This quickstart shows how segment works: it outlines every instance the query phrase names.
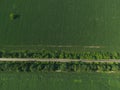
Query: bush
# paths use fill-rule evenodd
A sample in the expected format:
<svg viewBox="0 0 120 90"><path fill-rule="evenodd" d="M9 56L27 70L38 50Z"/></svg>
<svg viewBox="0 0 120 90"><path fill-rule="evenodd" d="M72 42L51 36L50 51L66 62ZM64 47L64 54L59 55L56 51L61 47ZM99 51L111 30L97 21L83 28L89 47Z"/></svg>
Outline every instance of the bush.
<svg viewBox="0 0 120 90"><path fill-rule="evenodd" d="M56 71L60 70L58 71L73 72L81 72L85 71L90 72L95 72L99 71L100 72L115 71L120 71L120 63L100 63L102 62L97 63L93 62L95 63L78 62L63 62L65 63L61 62L0 62L0 72L43 72Z"/></svg>
<svg viewBox="0 0 120 90"><path fill-rule="evenodd" d="M29 50L16 51L0 50L0 58L50 58L65 59L90 59L88 60L92 59L96 60L105 59L120 59L120 53L118 52L97 52L99 51L93 52L75 52L77 53L65 51L60 50L56 51L46 50L40 49L42 50L33 50L35 51Z"/></svg>
<svg viewBox="0 0 120 90"><path fill-rule="evenodd" d="M10 13L9 18L10 16L10 20L14 20L20 17L20 15L14 13Z"/></svg>

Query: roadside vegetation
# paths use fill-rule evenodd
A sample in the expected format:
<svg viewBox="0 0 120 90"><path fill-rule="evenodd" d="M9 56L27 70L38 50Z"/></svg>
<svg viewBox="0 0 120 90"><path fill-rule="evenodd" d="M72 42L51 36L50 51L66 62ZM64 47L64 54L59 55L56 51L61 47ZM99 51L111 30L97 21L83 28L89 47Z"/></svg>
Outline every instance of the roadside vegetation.
<svg viewBox="0 0 120 90"><path fill-rule="evenodd" d="M0 72L47 72L51 71L55 72L53 71L58 72L85 72L83 71L92 72L101 72L116 71L120 71L120 63L102 63L100 62L96 63L94 62L90 63L86 62L88 63L84 62L0 62Z"/></svg>
<svg viewBox="0 0 120 90"><path fill-rule="evenodd" d="M23 50L19 51L18 49L18 51L14 51L2 50L0 52L0 58L44 58L48 59L46 58L50 59L48 58L63 59L90 59L88 60L93 59L91 60L95 59L93 60L108 59L120 59L120 52L104 52L100 51L92 52L94 51L88 52L80 52L82 51L78 52L72 52L68 51L58 50L52 51L54 50L47 50L43 49L41 50L32 50L34 51L30 50Z"/></svg>

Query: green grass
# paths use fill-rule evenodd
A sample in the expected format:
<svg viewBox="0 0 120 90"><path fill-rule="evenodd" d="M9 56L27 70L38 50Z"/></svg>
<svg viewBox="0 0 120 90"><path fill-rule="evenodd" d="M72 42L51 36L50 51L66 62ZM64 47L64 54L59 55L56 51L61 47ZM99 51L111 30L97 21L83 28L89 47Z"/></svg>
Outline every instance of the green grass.
<svg viewBox="0 0 120 90"><path fill-rule="evenodd" d="M120 88L120 73L54 73L50 72L52 73L1 73L0 76L0 86L1 90L119 90Z"/></svg>
<svg viewBox="0 0 120 90"><path fill-rule="evenodd" d="M120 46L119 48L120 42L120 14L119 10L120 10L119 0L108 0L110 1L102 0L19 0L21 1L15 0L1 0L0 3L0 47L3 48L11 47L16 48L16 47L21 48L36 47L41 48L45 47L50 49L51 48L57 48L59 44L63 49L69 47L67 46L72 46L68 49L72 48L74 50L75 48L80 49L78 48L83 49L85 45L86 46L100 46L100 49L113 50L120 50ZM13 20L10 19L10 14L12 13L18 15L19 15L19 17Z"/></svg>

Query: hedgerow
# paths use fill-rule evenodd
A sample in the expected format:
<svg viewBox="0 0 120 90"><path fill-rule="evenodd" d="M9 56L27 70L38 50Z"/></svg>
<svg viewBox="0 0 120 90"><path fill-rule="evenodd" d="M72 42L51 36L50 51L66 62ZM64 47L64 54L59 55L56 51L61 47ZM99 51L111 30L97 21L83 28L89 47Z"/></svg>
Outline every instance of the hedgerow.
<svg viewBox="0 0 120 90"><path fill-rule="evenodd" d="M87 52L78 51L80 52L63 51L61 50L55 51L49 50L45 50L41 49L43 50L31 51L33 50L28 50L14 51L0 50L0 58L52 58L67 59L120 59L120 52L104 52L98 51L92 52L94 51L90 52L85 51Z"/></svg>
<svg viewBox="0 0 120 90"><path fill-rule="evenodd" d="M112 71L120 71L120 63L105 63L99 62L95 63L95 62L90 63L86 62L0 62L0 72L51 72L49 71L56 72L84 72L82 71L94 72L101 71L99 72Z"/></svg>

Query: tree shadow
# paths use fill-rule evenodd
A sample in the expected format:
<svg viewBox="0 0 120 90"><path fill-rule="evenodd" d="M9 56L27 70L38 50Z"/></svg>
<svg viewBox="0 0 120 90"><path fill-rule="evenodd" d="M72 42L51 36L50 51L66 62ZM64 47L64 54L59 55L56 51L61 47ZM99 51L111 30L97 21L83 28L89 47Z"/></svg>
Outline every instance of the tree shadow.
<svg viewBox="0 0 120 90"><path fill-rule="evenodd" d="M14 20L20 18L20 15L19 14L15 14L13 18Z"/></svg>

